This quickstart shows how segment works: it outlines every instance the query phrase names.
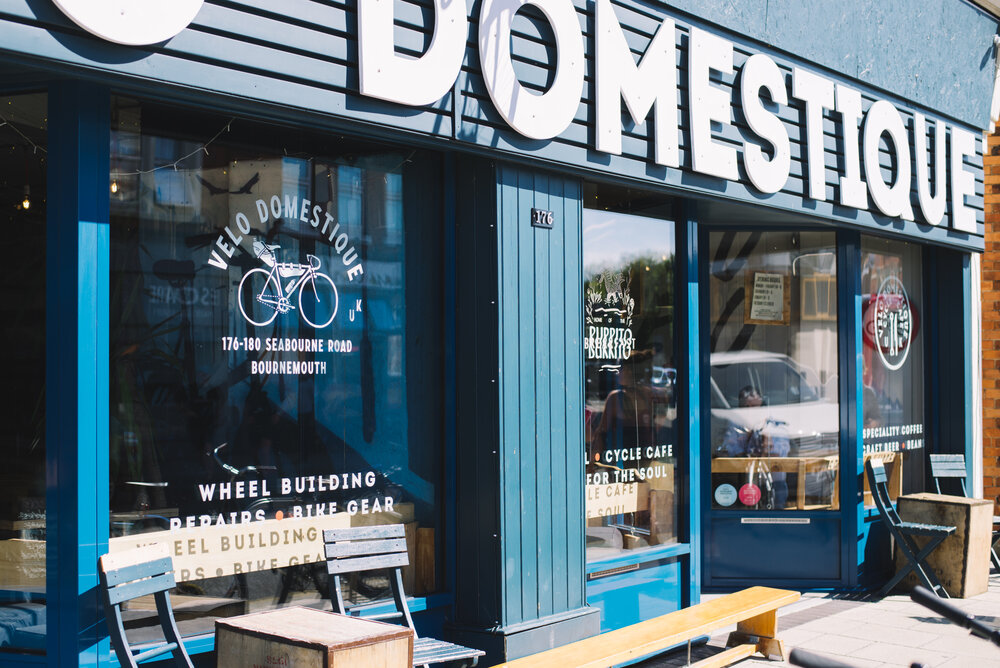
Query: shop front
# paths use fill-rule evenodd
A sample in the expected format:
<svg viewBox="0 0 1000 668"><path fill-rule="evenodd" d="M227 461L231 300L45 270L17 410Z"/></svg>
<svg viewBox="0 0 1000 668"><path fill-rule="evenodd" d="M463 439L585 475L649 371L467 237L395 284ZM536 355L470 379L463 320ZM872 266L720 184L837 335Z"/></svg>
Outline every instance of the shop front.
<svg viewBox="0 0 1000 668"><path fill-rule="evenodd" d="M877 581L887 558L861 474L870 457L888 464L895 494L926 490L928 452L959 452L972 461L974 258L983 248L983 141L997 21L961 0L908 13L857 0L821 16L747 3L729 14L708 3L560 0L457 2L183 2L110 14L68 0L11 0L0 8L0 170L8 233L6 322L10 386L0 502L0 663L7 665L114 665L97 591L98 556L158 541L170 547L178 586L172 597L190 651L199 662L213 660L213 620L288 605L329 608L321 531L338 527L404 523L411 564L403 574L419 631L484 649L493 664L697 603L702 590L761 585L845 589ZM884 48L889 33L924 43L961 33L964 44L920 54ZM387 579L376 574L347 580L349 602L363 605L386 593ZM151 613L139 605L129 617L140 639Z"/></svg>

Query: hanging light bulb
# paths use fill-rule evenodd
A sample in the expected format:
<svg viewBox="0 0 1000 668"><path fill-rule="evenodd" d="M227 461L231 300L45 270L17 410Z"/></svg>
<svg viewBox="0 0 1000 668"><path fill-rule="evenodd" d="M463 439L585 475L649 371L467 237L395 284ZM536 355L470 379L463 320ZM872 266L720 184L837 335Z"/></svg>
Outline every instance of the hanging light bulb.
<svg viewBox="0 0 1000 668"><path fill-rule="evenodd" d="M30 186L26 184L24 187L24 197L21 203L21 205L24 210L28 210L31 206L30 193Z"/></svg>
<svg viewBox="0 0 1000 668"><path fill-rule="evenodd" d="M110 190L112 194L117 194L119 190L119 187L117 183L117 180L112 180L112 182L110 186Z"/></svg>

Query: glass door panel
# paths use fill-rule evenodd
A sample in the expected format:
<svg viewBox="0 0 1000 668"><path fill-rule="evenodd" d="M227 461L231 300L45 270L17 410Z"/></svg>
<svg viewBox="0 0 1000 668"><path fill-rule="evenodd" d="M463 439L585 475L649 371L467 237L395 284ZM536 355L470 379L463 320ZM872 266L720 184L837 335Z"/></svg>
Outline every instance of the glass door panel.
<svg viewBox="0 0 1000 668"><path fill-rule="evenodd" d="M588 207L583 216L585 407L587 561L606 559L631 551L678 542L677 497L678 486L676 372L674 337L674 226L673 221ZM592 192L587 202L598 200Z"/></svg>
<svg viewBox="0 0 1000 668"><path fill-rule="evenodd" d="M838 509L839 444L837 303L835 234L831 232L755 232L717 231L709 234L709 297L710 401L711 503L714 510L768 511Z"/></svg>

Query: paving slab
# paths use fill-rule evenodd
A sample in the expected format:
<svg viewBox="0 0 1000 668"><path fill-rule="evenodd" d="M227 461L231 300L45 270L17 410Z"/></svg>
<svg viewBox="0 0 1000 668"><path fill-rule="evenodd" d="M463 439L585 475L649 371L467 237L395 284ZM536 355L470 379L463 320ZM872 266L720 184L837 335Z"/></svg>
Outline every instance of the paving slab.
<svg viewBox="0 0 1000 668"><path fill-rule="evenodd" d="M910 668L911 662L920 660L926 668L1000 668L1000 648L982 639L971 636L967 630L952 624L939 615L910 600L908 594L900 593L878 599L864 593L838 594L807 592L799 602L779 611L779 635L788 651L799 648L836 659L857 668ZM952 604L990 626L1000 629L1000 572L991 574L989 592L966 599L951 599ZM682 649L648 659L636 665L640 668L679 668L686 665L687 653ZM692 662L723 651L730 628L714 633L708 643L692 647ZM741 668L763 666L778 668L792 665L786 661L770 661L760 657L753 657L732 665Z"/></svg>

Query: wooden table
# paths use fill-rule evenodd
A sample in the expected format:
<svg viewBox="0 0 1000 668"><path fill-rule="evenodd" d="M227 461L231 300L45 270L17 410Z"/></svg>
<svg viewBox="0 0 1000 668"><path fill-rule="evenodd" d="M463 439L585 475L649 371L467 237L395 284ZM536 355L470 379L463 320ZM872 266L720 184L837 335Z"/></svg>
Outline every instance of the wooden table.
<svg viewBox="0 0 1000 668"><path fill-rule="evenodd" d="M932 568L950 596L962 598L987 592L989 581L989 549L992 533L992 501L929 493L920 493L900 496L897 502L897 512L902 520L927 524L955 526L957 530L927 557L927 564ZM903 580L904 585L911 587L919 583L912 574ZM905 558L897 549L896 562L897 569ZM917 537L916 541L922 546L925 540Z"/></svg>
<svg viewBox="0 0 1000 668"><path fill-rule="evenodd" d="M412 631L405 627L302 607L285 607L216 621L216 651L219 668L246 668L252 666L318 668L359 668L375 666L390 668L411 668L414 640Z"/></svg>

